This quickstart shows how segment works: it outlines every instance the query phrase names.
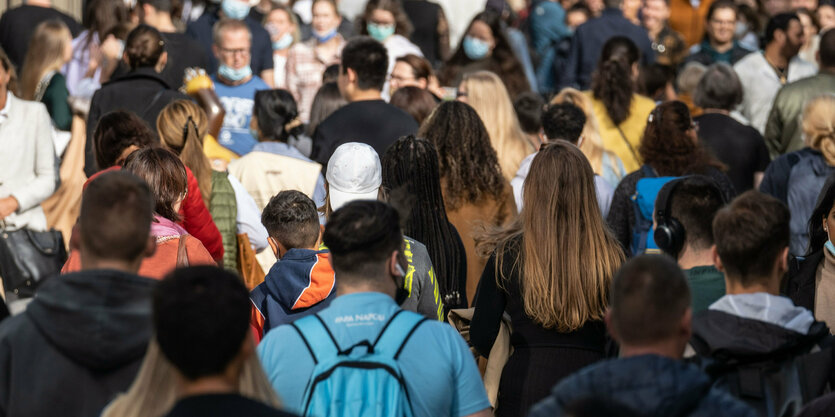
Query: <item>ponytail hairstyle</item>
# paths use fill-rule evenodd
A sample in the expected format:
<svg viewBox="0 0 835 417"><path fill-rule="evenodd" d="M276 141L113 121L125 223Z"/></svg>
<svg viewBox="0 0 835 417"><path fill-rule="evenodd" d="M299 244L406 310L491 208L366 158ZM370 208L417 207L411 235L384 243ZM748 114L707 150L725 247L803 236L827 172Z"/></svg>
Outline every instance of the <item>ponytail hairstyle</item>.
<svg viewBox="0 0 835 417"><path fill-rule="evenodd" d="M695 126L687 105L680 101L668 101L657 106L650 114L638 152L642 160L656 170L657 174L661 176L679 176L690 173L699 173L709 165L721 170L725 167L715 159L703 146L698 140L694 132L690 132Z"/></svg>
<svg viewBox="0 0 835 417"><path fill-rule="evenodd" d="M208 208L212 191L212 183L211 179L212 173L211 165L203 150L203 142L204 136L208 130L208 123L206 114L197 104L188 100L176 100L165 107L157 118L156 126L162 145L179 157L183 164L191 170L198 183L202 199Z"/></svg>
<svg viewBox="0 0 835 417"><path fill-rule="evenodd" d="M128 34L125 44L125 52L131 70L147 67L155 67L165 51L165 44L161 34L158 30L150 26L144 24L140 24Z"/></svg>
<svg viewBox="0 0 835 417"><path fill-rule="evenodd" d="M636 45L628 38L621 36L617 36L608 40L604 45L595 71L592 76L591 88L594 97L603 102L609 117L616 127L628 118L635 88L635 81L633 77L632 66L640 60L640 53Z"/></svg>
<svg viewBox="0 0 835 417"><path fill-rule="evenodd" d="M257 91L254 98L253 115L256 119L260 141L270 141L287 142L289 137L301 135L304 131L304 127L298 118L298 112L296 103L291 93L282 89Z"/></svg>
<svg viewBox="0 0 835 417"><path fill-rule="evenodd" d="M808 146L821 152L828 165L835 166L835 95L830 94L826 94L817 97L809 101L806 105L802 114L802 131Z"/></svg>

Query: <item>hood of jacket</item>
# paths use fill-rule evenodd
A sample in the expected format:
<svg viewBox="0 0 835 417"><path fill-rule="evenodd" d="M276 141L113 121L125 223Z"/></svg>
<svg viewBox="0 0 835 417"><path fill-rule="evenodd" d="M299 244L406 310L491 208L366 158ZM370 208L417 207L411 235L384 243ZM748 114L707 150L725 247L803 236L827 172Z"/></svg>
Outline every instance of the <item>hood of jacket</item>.
<svg viewBox="0 0 835 417"><path fill-rule="evenodd" d="M329 250L318 251L294 248L287 251L284 255L270 270L265 279L267 294L288 310L295 310L307 308L317 304L327 298L335 292L335 285L334 272L329 261Z"/></svg>
<svg viewBox="0 0 835 417"><path fill-rule="evenodd" d="M136 360L144 355L152 331L151 316L151 296L154 280L115 270L91 270L54 277L43 284L25 312L43 335L55 348L72 360L91 370L105 371L119 367Z"/></svg>

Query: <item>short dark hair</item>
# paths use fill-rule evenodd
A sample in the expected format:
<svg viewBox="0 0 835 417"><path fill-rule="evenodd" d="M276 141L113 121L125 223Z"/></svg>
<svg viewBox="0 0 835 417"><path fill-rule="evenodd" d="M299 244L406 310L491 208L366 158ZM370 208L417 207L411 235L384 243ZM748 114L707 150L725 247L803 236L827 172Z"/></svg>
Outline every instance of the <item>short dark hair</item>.
<svg viewBox="0 0 835 417"><path fill-rule="evenodd" d="M311 248L319 238L319 226L318 213L314 202L304 193L294 190L285 190L272 197L262 212L261 221L270 236L283 245L286 249L299 248Z"/></svg>
<svg viewBox="0 0 835 417"><path fill-rule="evenodd" d="M322 80L323 85L330 83L337 83L338 79L340 68L339 64L332 64L326 67L323 73Z"/></svg>
<svg viewBox="0 0 835 417"><path fill-rule="evenodd" d="M781 13L776 15L769 19L767 23L763 40L764 40L764 45L767 45L773 41L775 32L779 30L786 32L792 20L796 20L799 21L797 14L793 12Z"/></svg>
<svg viewBox="0 0 835 417"><path fill-rule="evenodd" d="M356 276L366 276L373 279L377 267L389 257L393 252L402 248L403 238L400 226L400 217L397 211L388 204L377 201L353 201L333 212L326 226L323 237L324 243L331 252L331 261L338 276L340 272Z"/></svg>
<svg viewBox="0 0 835 417"><path fill-rule="evenodd" d="M700 176L682 178L669 198L670 210L668 216L677 219L685 231L687 244L697 250L709 249L714 243L714 238L712 226L713 220L716 214L725 204L722 192L713 180L708 177Z"/></svg>
<svg viewBox="0 0 835 417"><path fill-rule="evenodd" d="M698 106L707 109L733 110L736 106L742 102L743 96L743 89L740 81L736 73L732 67L726 63L719 62L711 65L701 77L693 95L694 103Z"/></svg>
<svg viewBox="0 0 835 417"><path fill-rule="evenodd" d="M256 92L254 98L253 111L261 137L258 139L265 140L273 140L281 142L286 142L290 136L297 135L303 133L303 127L300 123L293 127L290 123L294 121L298 116L297 104L293 96L289 91L281 89L275 89L271 90L261 90Z"/></svg>
<svg viewBox="0 0 835 417"><path fill-rule="evenodd" d="M550 140L556 140L561 139L576 144L579 140L586 122L586 117L584 111L573 104L567 102L558 104L550 105L542 115L542 124L545 135Z"/></svg>
<svg viewBox="0 0 835 417"><path fill-rule="evenodd" d="M822 67L835 67L835 30L828 29L820 37L820 47L819 45L820 63Z"/></svg>
<svg viewBox="0 0 835 417"><path fill-rule="evenodd" d="M734 11L735 15L738 20L739 13L737 5L731 0L718 0L711 4L709 8L706 17L706 21L712 19L716 11L720 9L730 9Z"/></svg>
<svg viewBox="0 0 835 417"><path fill-rule="evenodd" d="M138 2L141 6L147 4L151 6L155 9L160 12L171 12L173 8L171 0L138 0Z"/></svg>
<svg viewBox="0 0 835 417"><path fill-rule="evenodd" d="M397 89L391 97L389 104L399 108L409 114L417 121L419 125L429 116L438 104L432 94L426 90L413 86L405 86Z"/></svg>
<svg viewBox="0 0 835 417"><path fill-rule="evenodd" d="M79 218L79 227L83 250L88 252L99 259L106 259L126 261L134 261L147 247L154 207L154 199L148 186L143 180L128 172L116 171L103 173L92 180L83 192Z"/></svg>
<svg viewBox="0 0 835 417"><path fill-rule="evenodd" d="M541 120L545 103L539 94L531 92L523 92L517 96L513 104L517 118L523 131L528 134L538 134L543 125Z"/></svg>
<svg viewBox="0 0 835 417"><path fill-rule="evenodd" d="M713 222L713 230L716 247L726 273L726 278L739 280L743 286L758 283L765 283L756 280L768 279L777 258L784 249L790 245L790 213L785 204L771 196L752 190L742 194L717 213Z"/></svg>
<svg viewBox="0 0 835 417"><path fill-rule="evenodd" d="M133 113L125 111L116 111L105 114L98 122L93 135L93 141L97 171L114 166L123 152L132 145L141 149L149 146L156 141L155 135L146 122Z"/></svg>
<svg viewBox="0 0 835 417"><path fill-rule="evenodd" d="M225 371L230 362L239 354L249 330L250 303L249 294L246 287L237 275L214 266L197 266L175 270L158 283L153 294L153 323L161 353L189 380L220 374Z"/></svg>
<svg viewBox="0 0 835 417"><path fill-rule="evenodd" d="M152 67L156 66L165 50L165 43L160 32L156 29L146 24L140 24L129 33L125 42L125 54L127 55L130 68L135 69L145 67Z"/></svg>
<svg viewBox="0 0 835 417"><path fill-rule="evenodd" d="M388 70L388 53L385 47L379 42L370 37L362 36L353 39L348 42L342 50L341 63L341 67L343 74L347 73L347 68L353 70L357 75L357 82L359 89L364 90L372 89L377 90L382 90L385 83Z"/></svg>
<svg viewBox="0 0 835 417"><path fill-rule="evenodd" d="M611 291L610 322L622 344L642 345L661 341L673 335L677 329L677 325L691 304L690 290L684 273L673 259L665 255L641 255L625 263L614 277Z"/></svg>
<svg viewBox="0 0 835 417"><path fill-rule="evenodd" d="M674 84L675 80L675 71L669 66L658 63L654 63L641 68L638 83L639 92L652 99L658 99L659 92L663 93L668 85Z"/></svg>
<svg viewBox="0 0 835 417"><path fill-rule="evenodd" d="M159 215L174 222L179 221L179 215L174 209L174 204L182 198L188 190L187 173L184 165L176 155L160 147L141 149L134 152L126 159L124 169L143 179L149 186L154 197L154 211Z"/></svg>

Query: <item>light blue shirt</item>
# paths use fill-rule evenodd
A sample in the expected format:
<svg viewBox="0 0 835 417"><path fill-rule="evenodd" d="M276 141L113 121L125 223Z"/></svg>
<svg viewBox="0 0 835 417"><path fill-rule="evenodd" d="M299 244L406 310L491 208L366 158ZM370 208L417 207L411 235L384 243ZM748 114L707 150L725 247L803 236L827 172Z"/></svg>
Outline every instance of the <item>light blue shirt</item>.
<svg viewBox="0 0 835 417"><path fill-rule="evenodd" d="M294 158L309 162L315 162L304 155L296 148L286 143L273 141L258 142L252 149L252 151L265 152ZM324 178L320 172L317 180L313 195L313 200L317 207L323 207L325 204L326 193L324 185Z"/></svg>
<svg viewBox="0 0 835 417"><path fill-rule="evenodd" d="M454 417L470 415L490 407L482 381L473 357L465 342L453 328L444 322L426 321L420 325L404 347L398 361L410 398L415 417ZM314 363L309 352L297 332L287 324L270 331L259 345L257 350L267 376L289 412L302 413L305 388L312 375ZM387 321L400 309L389 295L375 292L367 292L339 296L325 309L318 313L340 346L351 346L363 340L374 341Z"/></svg>
<svg viewBox="0 0 835 417"><path fill-rule="evenodd" d="M256 91L269 89L266 83L257 76L253 76L250 80L243 84L235 86L229 86L219 82L216 75L211 76L215 87L215 91L225 111L222 129L217 139L219 144L241 156L247 154L257 142L251 135L249 130Z"/></svg>

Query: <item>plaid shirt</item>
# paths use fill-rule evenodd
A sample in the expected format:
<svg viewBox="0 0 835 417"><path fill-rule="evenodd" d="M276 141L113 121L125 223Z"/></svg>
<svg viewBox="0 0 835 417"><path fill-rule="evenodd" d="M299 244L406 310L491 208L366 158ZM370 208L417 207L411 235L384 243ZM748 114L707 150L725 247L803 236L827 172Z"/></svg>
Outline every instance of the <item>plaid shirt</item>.
<svg viewBox="0 0 835 417"><path fill-rule="evenodd" d="M308 122L313 101L318 90L322 84L322 77L327 66L339 63L342 49L346 43L343 37L337 33L339 44L335 54L328 56L321 55L316 49L316 40L312 39L294 46L290 50L287 58L286 79L287 88L293 95L296 100L302 121Z"/></svg>

